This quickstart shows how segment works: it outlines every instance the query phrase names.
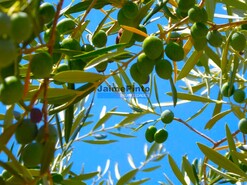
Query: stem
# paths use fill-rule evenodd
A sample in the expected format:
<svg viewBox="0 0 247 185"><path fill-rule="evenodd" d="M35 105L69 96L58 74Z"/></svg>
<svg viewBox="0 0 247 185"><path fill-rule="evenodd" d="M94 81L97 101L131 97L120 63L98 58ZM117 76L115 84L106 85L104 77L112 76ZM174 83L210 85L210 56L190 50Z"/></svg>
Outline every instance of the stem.
<svg viewBox="0 0 247 185"><path fill-rule="evenodd" d="M195 129L187 123L181 119L179 118L174 118L174 120L175 120L182 123L186 126L191 130L207 140L213 144L214 144L214 147L217 143L216 142L206 135Z"/></svg>

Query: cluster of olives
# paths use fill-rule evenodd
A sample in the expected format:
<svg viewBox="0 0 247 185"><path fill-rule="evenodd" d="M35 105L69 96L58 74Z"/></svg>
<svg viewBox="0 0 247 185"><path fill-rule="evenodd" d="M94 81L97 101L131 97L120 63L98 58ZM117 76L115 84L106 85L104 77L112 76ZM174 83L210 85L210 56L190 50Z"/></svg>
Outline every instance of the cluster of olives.
<svg viewBox="0 0 247 185"><path fill-rule="evenodd" d="M164 128L157 130L157 129L154 125L148 127L145 133L145 137L148 142L152 143L154 140L157 143L162 143L166 141L168 137L168 133ZM163 111L160 118L161 120L164 124L168 124L172 122L174 118L174 113L170 110L167 110Z"/></svg>
<svg viewBox="0 0 247 185"><path fill-rule="evenodd" d="M41 163L43 148L44 150L44 142L48 140L55 143L57 139L57 132L56 128L52 125L48 125L48 133L46 133L44 124L43 126L41 126L38 130L37 124L41 119L42 117L39 112L36 108L31 111L30 115L31 119L25 119L20 123L16 129L15 134L16 141L20 144L25 146L21 151L21 159L26 167L33 167L37 166Z"/></svg>
<svg viewBox="0 0 247 185"><path fill-rule="evenodd" d="M238 103L242 103L245 102L246 94L244 90L240 88L239 89L235 89L234 83L232 86L233 87L231 87L229 82L227 82L223 84L221 88L221 94L225 97L229 97L233 96L234 101Z"/></svg>

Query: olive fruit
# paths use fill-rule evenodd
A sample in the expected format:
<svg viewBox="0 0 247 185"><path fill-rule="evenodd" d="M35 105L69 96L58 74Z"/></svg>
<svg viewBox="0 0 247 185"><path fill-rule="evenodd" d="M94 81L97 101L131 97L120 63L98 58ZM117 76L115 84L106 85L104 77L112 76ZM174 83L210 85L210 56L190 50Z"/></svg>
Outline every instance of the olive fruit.
<svg viewBox="0 0 247 185"><path fill-rule="evenodd" d="M162 55L163 51L163 44L162 40L155 36L149 36L145 38L142 45L143 50L147 57L151 59L152 60L158 59Z"/></svg>
<svg viewBox="0 0 247 185"><path fill-rule="evenodd" d="M0 36L2 35L9 34L11 30L11 22L10 17L6 14L2 12L0 12L0 29L1 27L0 32Z"/></svg>
<svg viewBox="0 0 247 185"><path fill-rule="evenodd" d="M204 38L192 38L192 42L195 49L195 50L200 51L204 49L206 47L207 43L207 39L203 37Z"/></svg>
<svg viewBox="0 0 247 185"><path fill-rule="evenodd" d="M154 141L157 143L162 143L167 140L168 136L168 132L164 129L159 129L154 135Z"/></svg>
<svg viewBox="0 0 247 185"><path fill-rule="evenodd" d="M236 101L234 102L240 103L244 102L246 96L245 91L241 89L236 89L238 90L235 90L233 94L233 99Z"/></svg>
<svg viewBox="0 0 247 185"><path fill-rule="evenodd" d="M146 38L143 36L135 33L133 36L135 41L140 42L144 42L142 41ZM138 29L143 32L146 33L147 33L147 28L146 30L145 26L141 25L139 25Z"/></svg>
<svg viewBox="0 0 247 185"><path fill-rule="evenodd" d="M221 88L221 92L223 96L228 97L232 96L235 90L234 84L230 90L230 83L227 82L223 84Z"/></svg>
<svg viewBox="0 0 247 185"><path fill-rule="evenodd" d="M43 125L43 126L39 128L38 133L36 139L36 141L40 143L44 143L46 138L46 136L48 140L52 142L56 142L58 138L58 135L57 130L54 125L49 124L48 127L48 131L46 134L45 125Z"/></svg>
<svg viewBox="0 0 247 185"><path fill-rule="evenodd" d="M107 35L105 31L104 30L100 30L96 33L95 34L92 39L92 44L93 42L94 46L100 48L106 45L107 41Z"/></svg>
<svg viewBox="0 0 247 185"><path fill-rule="evenodd" d="M16 60L17 54L17 49L14 43L11 39L0 39L0 68L6 67L14 63L15 58Z"/></svg>
<svg viewBox="0 0 247 185"><path fill-rule="evenodd" d="M22 152L21 157L23 162L25 166L31 168L29 167L34 167L38 166L41 162L43 151L43 145L35 142L36 143L31 143L25 146L25 147Z"/></svg>
<svg viewBox="0 0 247 185"><path fill-rule="evenodd" d="M53 62L53 60L49 53L45 52L41 52L32 56L30 65L30 69L35 78L45 78L49 77L51 72L52 72Z"/></svg>
<svg viewBox="0 0 247 185"><path fill-rule="evenodd" d="M151 143L152 142L154 141L154 134L156 133L157 129L155 126L149 126L146 131L145 133L145 137L147 141Z"/></svg>
<svg viewBox="0 0 247 185"><path fill-rule="evenodd" d="M206 36L208 43L212 46L216 47L220 47L222 43L223 39L223 37L219 31L215 30L208 32L207 36Z"/></svg>
<svg viewBox="0 0 247 185"><path fill-rule="evenodd" d="M95 66L95 68L97 71L98 72L104 72L106 69L108 65L108 61L104 61L106 62L102 62Z"/></svg>
<svg viewBox="0 0 247 185"><path fill-rule="evenodd" d="M81 59L70 59L69 62L69 66L71 70L83 70L87 63L83 60Z"/></svg>
<svg viewBox="0 0 247 185"><path fill-rule="evenodd" d="M16 12L18 13L13 13L11 16L11 35L14 40L19 43L26 40L30 37L33 32L33 24L31 19L27 13L23 12Z"/></svg>
<svg viewBox="0 0 247 185"><path fill-rule="evenodd" d="M181 11L182 12L186 12L195 5L196 1L197 0L179 0L178 3L178 7Z"/></svg>
<svg viewBox="0 0 247 185"><path fill-rule="evenodd" d="M20 80L20 79L15 76L10 76L5 78L2 84L0 84L0 100L1 100L3 104L8 105L16 103L22 98L23 94L24 87Z"/></svg>
<svg viewBox="0 0 247 185"><path fill-rule="evenodd" d="M81 51L89 52L95 50L95 48L90 44L83 44L81 47Z"/></svg>
<svg viewBox="0 0 247 185"><path fill-rule="evenodd" d="M44 33L44 40L47 44L49 42L51 35L51 29L47 29ZM55 44L58 44L60 39L60 36L58 31L57 30L56 28L55 30L55 34L54 32L55 36Z"/></svg>
<svg viewBox="0 0 247 185"><path fill-rule="evenodd" d="M149 75L153 70L154 66L154 61L148 58L145 54L146 53L142 53L138 56L137 61L137 68L139 72L145 75Z"/></svg>
<svg viewBox="0 0 247 185"><path fill-rule="evenodd" d="M148 82L149 76L147 75L145 75L139 72L137 65L137 63L134 63L130 68L130 72L131 76L135 82L139 83L140 84L144 84Z"/></svg>
<svg viewBox="0 0 247 185"><path fill-rule="evenodd" d="M197 6L193 6L193 7L189 9L188 13L189 19L193 22L207 22L208 18L208 16L207 11L203 8L201 8Z"/></svg>
<svg viewBox="0 0 247 185"><path fill-rule="evenodd" d="M133 19L128 19L130 18L125 17L123 10L124 9L120 9L118 12L117 16L118 24L121 25L133 26L134 24L134 23Z"/></svg>
<svg viewBox="0 0 247 185"><path fill-rule="evenodd" d="M247 24L243 24L239 27L243 30L247 30Z"/></svg>
<svg viewBox="0 0 247 185"><path fill-rule="evenodd" d="M2 78L3 79L9 76L14 76L15 74L15 63L12 64L6 67L2 68L0 68L0 80Z"/></svg>
<svg viewBox="0 0 247 185"><path fill-rule="evenodd" d="M36 138L38 131L37 125L29 119L24 119L16 129L15 134L16 141L20 144L27 144L31 142Z"/></svg>
<svg viewBox="0 0 247 185"><path fill-rule="evenodd" d="M47 23L51 22L55 15L55 9L53 5L50 3L46 2L41 4L39 9L39 13L43 22L43 23Z"/></svg>
<svg viewBox="0 0 247 185"><path fill-rule="evenodd" d="M166 79L170 79L172 75L173 69L172 70L172 65L169 61L164 59L160 59L159 61L156 61L155 70L157 74L160 78Z"/></svg>
<svg viewBox="0 0 247 185"><path fill-rule="evenodd" d="M80 43L76 40L70 37L66 37L68 38L63 39L61 43L61 48L65 48L66 49L80 51L81 49Z"/></svg>
<svg viewBox="0 0 247 185"><path fill-rule="evenodd" d="M240 131L244 134L247 134L247 119L245 118L243 118L239 120L238 127Z"/></svg>
<svg viewBox="0 0 247 185"><path fill-rule="evenodd" d="M122 8L123 13L125 17L129 19L133 19L137 16L138 12L138 8L137 4L131 1L129 1L125 3Z"/></svg>
<svg viewBox="0 0 247 185"><path fill-rule="evenodd" d="M169 59L173 60L174 61L180 61L184 59L184 51L182 46L175 42L170 42L170 44L169 42L165 48L165 53Z"/></svg>
<svg viewBox="0 0 247 185"><path fill-rule="evenodd" d="M183 40L181 39L181 35L177 32L171 32L170 37L168 43L173 42L175 42L182 46L183 44Z"/></svg>
<svg viewBox="0 0 247 185"><path fill-rule="evenodd" d="M205 38L208 32L208 28L205 24L200 22L197 22L192 25L190 30L191 32L192 37L196 39L203 38Z"/></svg>
<svg viewBox="0 0 247 185"><path fill-rule="evenodd" d="M244 34L239 32L234 32L236 33L232 34L230 41L230 46L231 44L232 48L238 51L240 51L244 50L244 49L246 45L246 38Z"/></svg>
<svg viewBox="0 0 247 185"><path fill-rule="evenodd" d="M43 115L41 110L38 108L32 108L30 112L30 118L32 122L37 123L41 121L42 119L42 115Z"/></svg>
<svg viewBox="0 0 247 185"><path fill-rule="evenodd" d="M72 32L76 26L76 24L73 19L69 18L65 18L61 20L57 23L57 24L56 28L59 33L62 34L68 34Z"/></svg>
<svg viewBox="0 0 247 185"><path fill-rule="evenodd" d="M174 118L174 113L170 110L166 110L162 112L161 115L161 121L166 124L168 124L172 122Z"/></svg>

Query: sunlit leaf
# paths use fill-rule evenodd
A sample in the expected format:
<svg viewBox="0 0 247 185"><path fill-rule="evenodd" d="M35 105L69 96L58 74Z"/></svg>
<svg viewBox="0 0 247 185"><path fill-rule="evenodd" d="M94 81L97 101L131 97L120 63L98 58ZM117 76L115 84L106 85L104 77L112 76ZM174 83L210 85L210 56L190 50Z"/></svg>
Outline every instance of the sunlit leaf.
<svg viewBox="0 0 247 185"><path fill-rule="evenodd" d="M135 177L135 176L138 171L138 169L133 169L135 170L132 170L128 172L122 176L121 177L117 182L116 185L124 185L130 181L131 181L131 179Z"/></svg>
<svg viewBox="0 0 247 185"><path fill-rule="evenodd" d="M176 176L178 180L179 180L181 184L186 185L187 185L186 180L185 182L184 176L180 170L179 169L176 163L173 158L169 155L168 154L168 159L170 166L171 167L173 172Z"/></svg>
<svg viewBox="0 0 247 185"><path fill-rule="evenodd" d="M228 114L231 113L231 109L224 111L219 113L214 116L206 123L205 128L206 129L211 129L217 122L219 120Z"/></svg>
<svg viewBox="0 0 247 185"><path fill-rule="evenodd" d="M199 183L198 182L193 171L193 169L190 163L186 157L184 156L183 155L182 163L183 167L192 183L195 184Z"/></svg>
<svg viewBox="0 0 247 185"><path fill-rule="evenodd" d="M127 158L130 165L133 169L136 169L137 168L135 164L134 165L134 161L133 158L131 154L128 154L128 158Z"/></svg>
<svg viewBox="0 0 247 185"><path fill-rule="evenodd" d="M113 143L118 141L116 140L82 140L83 142L91 144L108 144Z"/></svg>
<svg viewBox="0 0 247 185"><path fill-rule="evenodd" d="M159 165L157 166L155 166L143 169L142 171L145 172L149 172L154 171L162 166Z"/></svg>
<svg viewBox="0 0 247 185"><path fill-rule="evenodd" d="M237 151L236 148L236 146L232 135L230 129L226 123L225 130L226 128L227 143L228 141L229 151L231 156L234 163L237 164L238 164L238 162L237 158L233 155L232 154L233 151Z"/></svg>
<svg viewBox="0 0 247 185"><path fill-rule="evenodd" d="M247 174L239 168L239 166L234 163L214 150L200 143L197 143L200 149L204 154L210 160L216 164L230 172L234 173L241 176L246 179L247 179Z"/></svg>
<svg viewBox="0 0 247 185"><path fill-rule="evenodd" d="M193 115L186 120L186 122L188 122L195 118L205 111L205 110L209 104L210 103L207 103Z"/></svg>
<svg viewBox="0 0 247 185"><path fill-rule="evenodd" d="M144 178L142 179L133 181L127 184L130 185L138 185L143 184L150 180L150 178Z"/></svg>
<svg viewBox="0 0 247 185"><path fill-rule="evenodd" d="M134 138L137 137L132 135L126 134L125 134L114 132L107 132L118 137L125 138Z"/></svg>

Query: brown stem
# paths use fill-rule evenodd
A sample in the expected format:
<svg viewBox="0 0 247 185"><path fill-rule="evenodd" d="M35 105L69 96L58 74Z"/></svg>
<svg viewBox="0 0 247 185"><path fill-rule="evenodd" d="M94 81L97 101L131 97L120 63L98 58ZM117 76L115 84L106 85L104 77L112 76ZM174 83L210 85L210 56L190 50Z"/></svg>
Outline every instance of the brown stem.
<svg viewBox="0 0 247 185"><path fill-rule="evenodd" d="M216 142L206 135L197 130L191 126L186 122L179 118L174 118L174 120L175 120L182 123L186 126L191 130L196 133L210 142L214 145L216 145Z"/></svg>

